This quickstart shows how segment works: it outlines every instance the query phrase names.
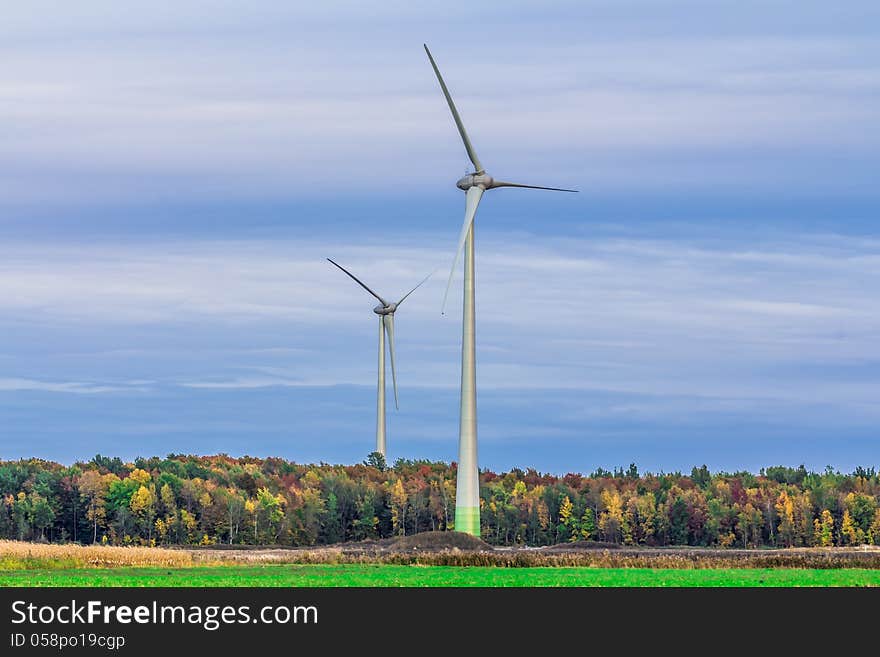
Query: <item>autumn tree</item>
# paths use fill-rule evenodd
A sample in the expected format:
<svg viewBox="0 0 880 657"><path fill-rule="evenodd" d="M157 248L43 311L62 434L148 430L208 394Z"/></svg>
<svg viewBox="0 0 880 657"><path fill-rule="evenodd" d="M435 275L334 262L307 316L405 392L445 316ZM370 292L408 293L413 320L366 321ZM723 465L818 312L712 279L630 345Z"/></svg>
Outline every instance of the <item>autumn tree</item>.
<svg viewBox="0 0 880 657"><path fill-rule="evenodd" d="M405 535L405 523L408 498L401 478L398 478L391 488L390 492L392 507L392 522L395 534Z"/></svg>
<svg viewBox="0 0 880 657"><path fill-rule="evenodd" d="M823 509L819 518L814 519L814 544L821 547L830 547L833 543L834 519L831 513L828 509Z"/></svg>
<svg viewBox="0 0 880 657"><path fill-rule="evenodd" d="M841 522L840 535L842 544L853 546L862 544L864 541L864 534L860 527L855 523L848 508L844 512Z"/></svg>
<svg viewBox="0 0 880 657"><path fill-rule="evenodd" d="M844 498L844 506L850 517L852 524L852 530L850 534L852 538L852 544L862 544L868 542L868 538L873 534L871 528L877 508L877 504L874 497L861 492L851 492Z"/></svg>
<svg viewBox="0 0 880 657"><path fill-rule="evenodd" d="M280 495L274 495L265 487L259 489L257 495L257 512L263 519L266 532L272 543L276 543L280 529L280 522L284 516L283 509L285 502L285 498Z"/></svg>
<svg viewBox="0 0 880 657"><path fill-rule="evenodd" d="M561 502L559 512L559 524L561 531L561 539L565 540L576 535L575 526L576 518L573 517L573 505L568 495L565 495Z"/></svg>
<svg viewBox="0 0 880 657"><path fill-rule="evenodd" d="M599 529L606 541L617 543L621 542L623 535L624 520L623 509L623 502L619 493L613 489L604 489L601 493L601 500L605 510L600 514L599 525Z"/></svg>
<svg viewBox="0 0 880 657"><path fill-rule="evenodd" d="M137 491L131 496L130 506L132 513L142 527L146 529L148 542L152 541L152 534L153 524L156 513L156 497L153 491L145 485L141 484Z"/></svg>
<svg viewBox="0 0 880 657"><path fill-rule="evenodd" d="M794 504L791 497L785 489L780 493L775 506L779 517L778 532L779 540L787 547L791 547L794 543L795 534L796 530L794 516Z"/></svg>
<svg viewBox="0 0 880 657"><path fill-rule="evenodd" d="M87 470L79 477L79 489L83 502L86 506L86 516L93 528L92 539L93 544L97 542L98 524L104 522L106 516L105 499L107 488L107 480L96 470Z"/></svg>

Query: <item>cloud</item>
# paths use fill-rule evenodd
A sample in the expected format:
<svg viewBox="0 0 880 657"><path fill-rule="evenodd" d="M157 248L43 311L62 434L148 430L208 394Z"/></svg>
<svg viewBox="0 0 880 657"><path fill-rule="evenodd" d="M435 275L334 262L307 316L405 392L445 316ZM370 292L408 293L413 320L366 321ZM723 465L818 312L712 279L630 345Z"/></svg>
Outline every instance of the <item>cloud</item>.
<svg viewBox="0 0 880 657"><path fill-rule="evenodd" d="M857 373L878 371L871 355L880 352L880 302L873 293L880 285L877 241L863 238L794 236L748 248L737 242L715 244L643 238L597 237L588 241L481 232L478 293L479 375L482 389L604 390L636 394L833 403L861 408L878 394L873 383ZM10 332L4 369L29 380L34 367L50 367L72 380L104 379L109 370L129 380L152 380L163 386L218 389L375 384L376 322L373 299L322 259L330 253L383 295L401 295L431 269L448 266L448 249L417 246L442 242L426 234L409 242L332 244L319 240L153 242L78 246L7 242L0 250L0 324L25 328ZM405 302L397 317L398 374L402 386L454 389L458 382L459 310L453 296L448 318L438 314L446 276L437 275ZM47 354L32 356L24 336L45 334L50 347Z"/></svg>
<svg viewBox="0 0 880 657"><path fill-rule="evenodd" d="M223 3L207 11L162 11L153 4L137 4L123 14L101 2L86 10L16 11L5 20L7 41L0 81L0 119L7 128L0 163L6 203L172 198L255 198L313 195L331 178L362 194L376 194L391 179L426 190L440 171L458 171L465 156L417 39L399 37L400 33L429 35L480 154L498 173L523 174L617 190L749 185L771 191L798 183L822 190L865 188L872 180L862 167L877 169L880 63L876 35L863 35L853 23L846 34L808 12L756 9L752 23L728 14L727 30L718 31L719 16L650 7L591 10L564 3L551 21L526 3L506 10L511 19L463 25L456 13L410 8L395 2L368 16L355 3L314 10L261 2L259 10ZM491 7L467 7L468 15L496 18ZM800 33L795 27L805 20L811 28ZM471 75L474 60L479 62L479 75Z"/></svg>
<svg viewBox="0 0 880 657"><path fill-rule="evenodd" d="M219 381L181 382L179 385L186 388L219 390L252 389L271 387L302 387L307 386L303 382L276 378L264 377L240 377L233 380Z"/></svg>
<svg viewBox="0 0 880 657"><path fill-rule="evenodd" d="M0 392L15 392L30 391L60 393L87 394L95 394L125 391L131 391L135 389L130 386L109 385L79 382L62 382L46 381L18 378L0 378Z"/></svg>

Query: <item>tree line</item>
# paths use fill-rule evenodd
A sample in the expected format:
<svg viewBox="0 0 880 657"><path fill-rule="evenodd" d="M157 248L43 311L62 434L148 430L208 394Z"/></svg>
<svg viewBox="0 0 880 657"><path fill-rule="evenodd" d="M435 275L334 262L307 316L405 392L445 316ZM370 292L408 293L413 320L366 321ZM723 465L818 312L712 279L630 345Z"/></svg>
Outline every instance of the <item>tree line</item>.
<svg viewBox="0 0 880 657"><path fill-rule="evenodd" d="M375 452L363 463L351 466L300 464L276 458L174 455L137 459L132 463L103 456L69 466L38 459L0 462L0 537L19 540L148 545L278 544L307 546L454 529L456 465L441 462L398 460L391 468ZM858 468L849 475L834 471L810 472L804 468L768 467L758 474L711 472L704 465L686 473L640 474L634 464L627 469L560 476L529 470L481 471L481 537L493 545L544 545L580 541L653 546L680 545L728 547L844 546L880 543L880 477L874 469Z"/></svg>

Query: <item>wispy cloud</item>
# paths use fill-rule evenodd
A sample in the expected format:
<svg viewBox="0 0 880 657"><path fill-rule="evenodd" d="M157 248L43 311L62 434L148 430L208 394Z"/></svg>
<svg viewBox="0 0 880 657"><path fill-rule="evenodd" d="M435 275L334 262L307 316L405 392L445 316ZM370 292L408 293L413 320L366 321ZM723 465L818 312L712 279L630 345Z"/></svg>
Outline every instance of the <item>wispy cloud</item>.
<svg viewBox="0 0 880 657"><path fill-rule="evenodd" d="M872 291L880 286L877 242L862 239L799 237L745 251L737 243L723 246L640 238L555 239L511 237L495 233L480 240L480 385L500 388L591 389L754 398L815 398L819 390L840 402L858 403L876 393L867 381L833 380L804 368L834 365L871 367L871 354L880 353L880 304ZM127 244L97 247L4 245L0 273L0 321L39 327L62 327L71 341L107 326L117 335L115 349L94 351L98 363L125 363L129 376L205 388L249 388L276 386L372 385L375 375L375 318L370 297L322 259L330 252L383 294L400 294L432 268L448 266L448 251L403 244L342 245L300 240L295 243L250 241ZM450 317L439 317L439 301L445 281L438 275L408 300L398 316L399 376L408 385L451 388L457 385L458 309L453 301ZM73 377L94 367L86 355L62 357ZM74 354L77 345L57 345L60 354ZM28 372L21 357L12 366ZM414 242L434 243L429 235Z"/></svg>
<svg viewBox="0 0 880 657"><path fill-rule="evenodd" d="M54 381L47 381L19 378L0 378L0 391L5 392L35 391L42 392L85 394L94 394L136 390L139 389L131 386L110 385L73 381L62 382Z"/></svg>
<svg viewBox="0 0 880 657"><path fill-rule="evenodd" d="M252 389L271 387L311 387L316 384L306 384L301 381L286 379L267 377L240 377L232 379L221 381L180 382L179 385L186 388L219 390Z"/></svg>

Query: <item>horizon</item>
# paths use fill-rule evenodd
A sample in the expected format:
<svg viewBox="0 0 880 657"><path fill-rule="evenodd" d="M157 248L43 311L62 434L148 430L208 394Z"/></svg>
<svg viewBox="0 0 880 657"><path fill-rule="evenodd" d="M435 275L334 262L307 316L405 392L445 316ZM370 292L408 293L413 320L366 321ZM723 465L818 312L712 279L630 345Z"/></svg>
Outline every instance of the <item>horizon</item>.
<svg viewBox="0 0 880 657"><path fill-rule="evenodd" d="M822 476L826 475L871 477L877 474L875 466L857 466L850 472L845 472L828 465L819 470L807 468L802 463L796 466L780 464L763 466L757 470L714 470L705 464L691 466L689 473L687 468L664 471L643 470L634 462L626 466L616 465L609 468L599 464L592 470L546 471L526 466L515 466L505 469L480 468L480 474L507 474L514 471L526 473L535 472L538 476L562 479L570 475L586 478L633 478L677 476L689 478L696 472L704 471L710 475L735 477L744 475L774 479L771 471L803 472L807 476ZM303 467L328 468L378 467L367 461L376 453L371 451L364 460L350 463L301 462L276 456L231 455L226 453L199 454L170 453L163 456L138 456L130 460L123 460L117 456L99 453L88 459L77 459L65 463L36 457L24 457L20 459L6 460L0 459L0 464L11 464L35 460L70 468L80 465L94 465L112 472L116 465L136 469L142 467L144 461L163 461L197 459L229 459L233 461L258 461L279 460L292 465ZM456 461L449 461L425 459L407 459L400 457L394 461L385 463L385 471L408 466L422 464L443 465L451 468L457 465ZM114 467L107 466L109 461Z"/></svg>

